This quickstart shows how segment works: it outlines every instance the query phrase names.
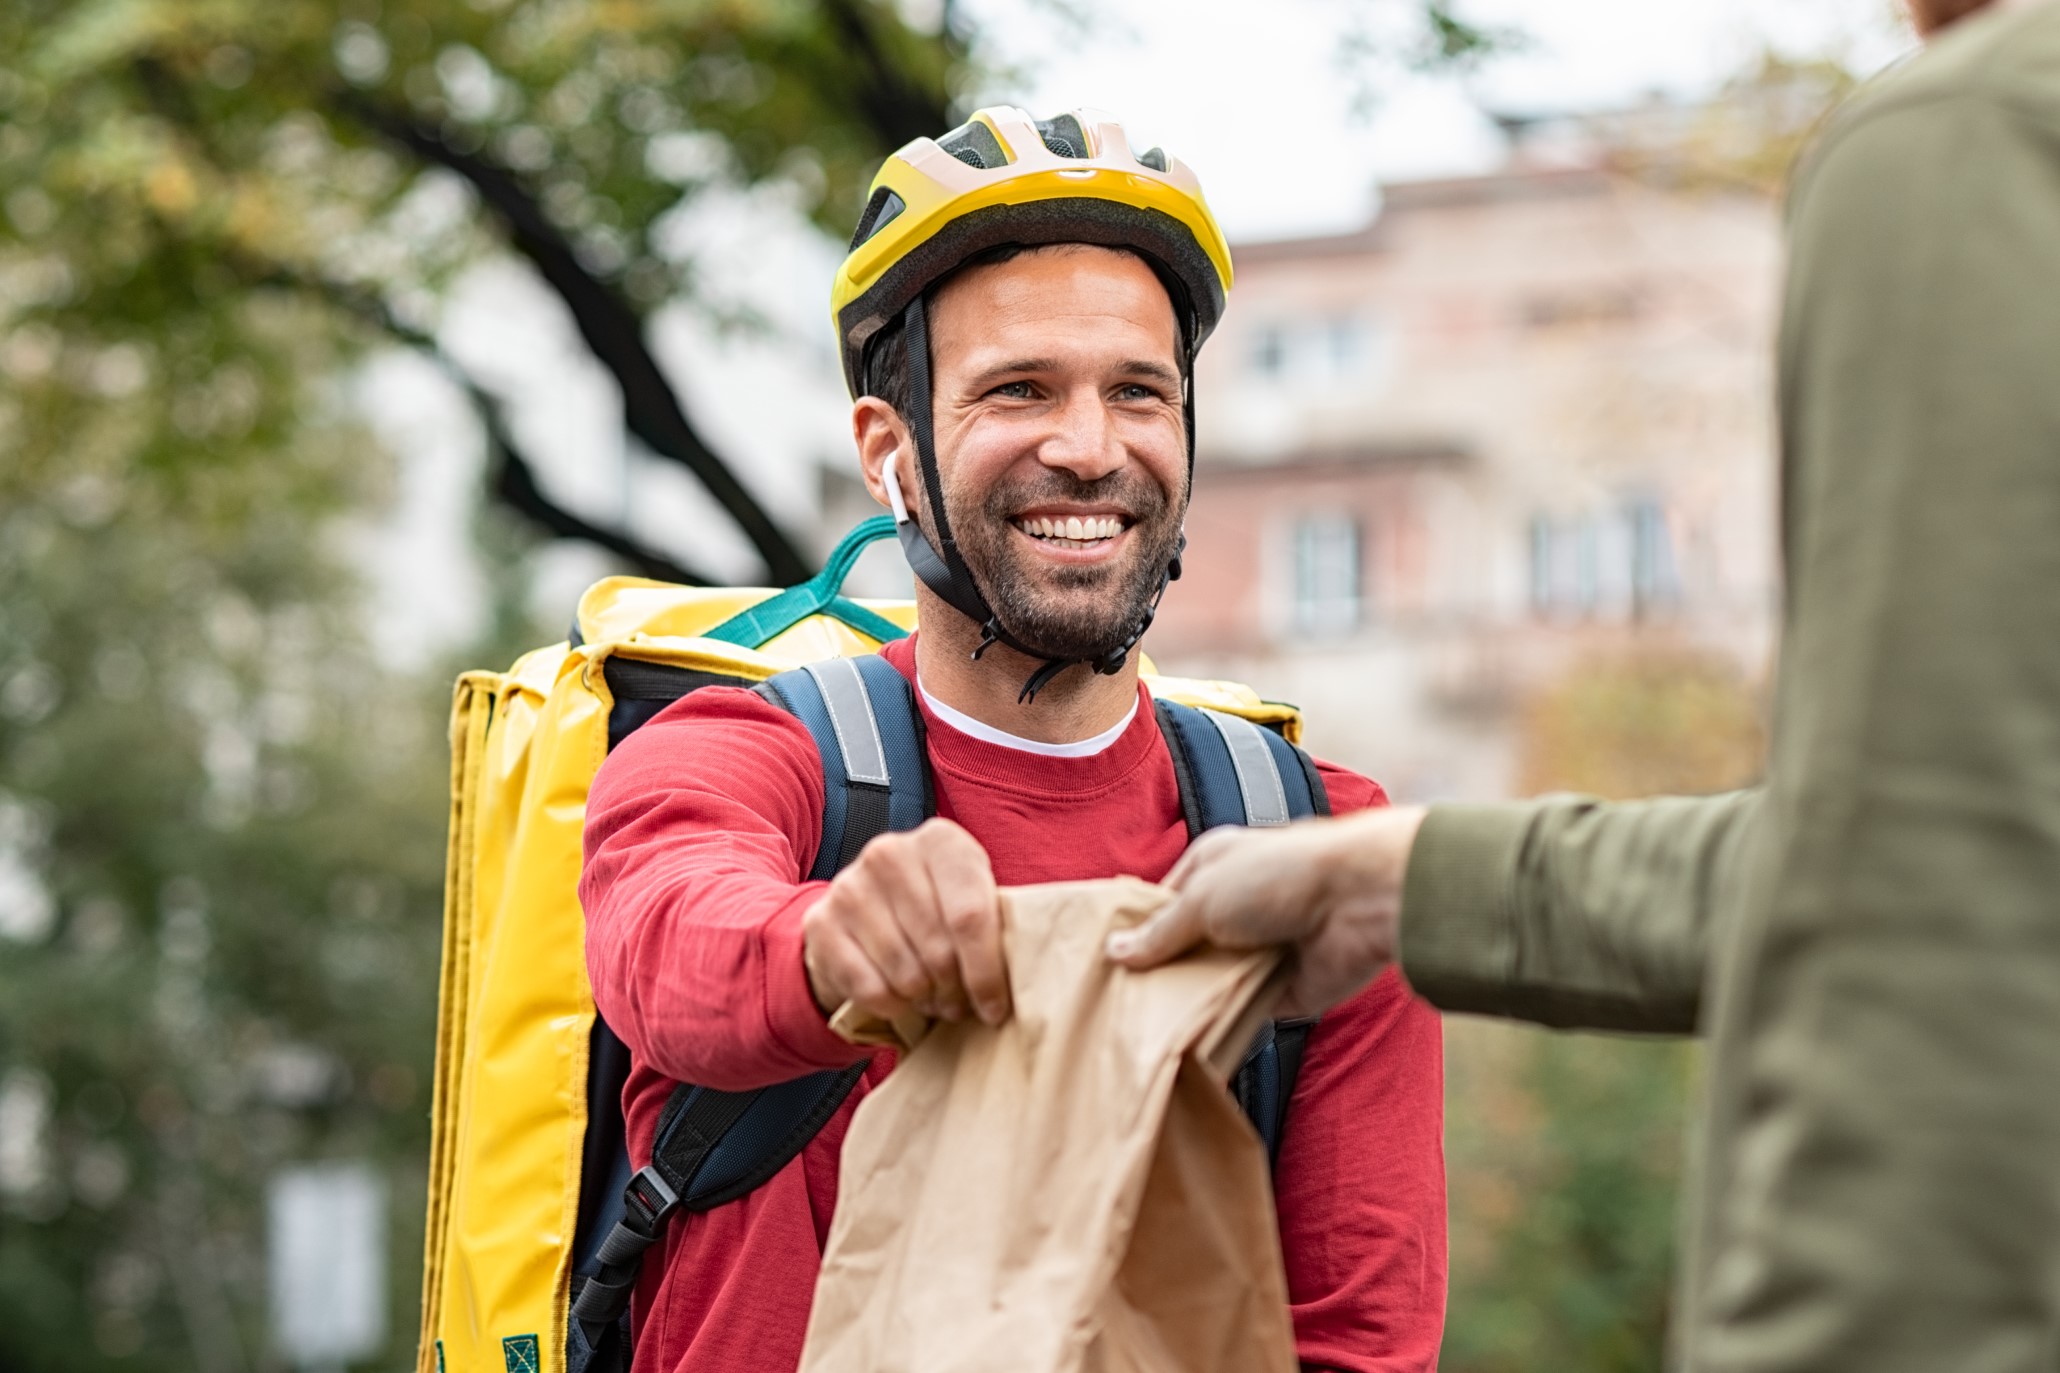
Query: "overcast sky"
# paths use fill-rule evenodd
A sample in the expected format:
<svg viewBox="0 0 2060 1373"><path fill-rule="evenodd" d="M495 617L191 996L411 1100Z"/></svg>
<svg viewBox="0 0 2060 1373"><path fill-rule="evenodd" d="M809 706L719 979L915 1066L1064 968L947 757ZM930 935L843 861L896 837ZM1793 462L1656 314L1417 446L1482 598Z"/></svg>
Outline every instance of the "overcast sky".
<svg viewBox="0 0 2060 1373"><path fill-rule="evenodd" d="M1365 84L1342 67L1339 39L1358 15L1395 16L1412 0L1096 0L1096 20L1086 34L1052 17L1052 0L962 0L987 33L994 52L1022 70L990 94L1045 114L1076 105L1097 105L1121 117L1141 148L1160 142L1195 167L1233 240L1333 231L1364 220L1374 181L1486 169L1499 152L1494 130L1478 107L1520 112L1599 108L1631 103L1654 91L1692 99L1752 64L1764 44L1794 55L1839 54L1864 71L1880 66L1911 45L1893 0L1474 0L1461 11L1476 20L1527 33L1527 49L1462 80L1374 72L1381 99L1371 116L1355 113L1355 96Z"/></svg>

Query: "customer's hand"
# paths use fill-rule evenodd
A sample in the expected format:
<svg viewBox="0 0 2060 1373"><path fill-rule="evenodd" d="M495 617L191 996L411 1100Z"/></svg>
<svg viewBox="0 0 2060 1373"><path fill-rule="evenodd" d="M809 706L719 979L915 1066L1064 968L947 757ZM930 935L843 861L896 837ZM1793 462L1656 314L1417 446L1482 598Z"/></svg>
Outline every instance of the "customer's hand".
<svg viewBox="0 0 2060 1373"><path fill-rule="evenodd" d="M1401 891L1409 853L1424 813L1420 807L1364 811L1342 819L1306 821L1275 830L1221 828L1200 836L1165 880L1179 894L1146 924L1110 937L1109 956L1134 970L1158 966L1203 943L1234 950L1289 944L1293 970L1280 1010L1286 1016L1316 1014L1364 987L1395 959Z"/></svg>
<svg viewBox="0 0 2060 1373"><path fill-rule="evenodd" d="M816 1002L829 1015L848 1003L888 1023L913 1011L930 1019L961 1020L969 1007L988 1025L1006 1020L1010 1009L1002 940L999 896L986 853L967 831L945 819L930 819L914 830L882 835L868 843L803 918L804 963Z"/></svg>

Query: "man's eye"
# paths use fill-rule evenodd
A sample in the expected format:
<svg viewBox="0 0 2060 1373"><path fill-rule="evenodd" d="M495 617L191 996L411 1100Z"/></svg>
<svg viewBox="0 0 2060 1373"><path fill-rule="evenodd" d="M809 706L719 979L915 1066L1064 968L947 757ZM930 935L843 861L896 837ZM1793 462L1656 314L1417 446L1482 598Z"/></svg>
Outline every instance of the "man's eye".
<svg viewBox="0 0 2060 1373"><path fill-rule="evenodd" d="M989 394L1014 399L1030 399L1033 395L1032 385L1027 381L1016 381L1003 384L994 388Z"/></svg>
<svg viewBox="0 0 2060 1373"><path fill-rule="evenodd" d="M1156 389L1145 384L1131 383L1121 388L1118 393L1119 398L1126 401L1136 401L1157 400L1163 398Z"/></svg>

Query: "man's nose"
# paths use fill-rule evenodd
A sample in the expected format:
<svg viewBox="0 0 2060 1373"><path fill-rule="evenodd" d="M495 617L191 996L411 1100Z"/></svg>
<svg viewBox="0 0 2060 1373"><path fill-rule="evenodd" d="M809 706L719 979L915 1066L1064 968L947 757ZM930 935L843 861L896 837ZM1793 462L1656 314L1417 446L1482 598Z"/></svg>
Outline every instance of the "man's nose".
<svg viewBox="0 0 2060 1373"><path fill-rule="evenodd" d="M1092 388L1081 388L1068 392L1065 402L1053 415L1053 429L1040 446L1037 457L1045 466L1064 469L1083 481L1093 481L1119 469L1129 460L1118 440L1105 399Z"/></svg>

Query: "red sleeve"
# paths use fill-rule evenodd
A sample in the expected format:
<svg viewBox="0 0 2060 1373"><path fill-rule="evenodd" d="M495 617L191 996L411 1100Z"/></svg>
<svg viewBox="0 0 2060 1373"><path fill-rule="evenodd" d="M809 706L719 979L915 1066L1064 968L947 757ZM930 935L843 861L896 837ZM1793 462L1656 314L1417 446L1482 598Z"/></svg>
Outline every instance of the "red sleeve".
<svg viewBox="0 0 2060 1373"><path fill-rule="evenodd" d="M1379 783L1340 766L1316 758L1315 763L1329 801L1331 815L1345 815L1358 810L1388 806L1389 798Z"/></svg>
<svg viewBox="0 0 2060 1373"><path fill-rule="evenodd" d="M853 1062L865 1054L831 1033L809 989L801 955L801 919L826 884L802 882L818 847L824 799L819 757L805 726L748 690L710 687L686 696L629 736L602 765L589 795L580 893L587 920L587 963L598 1009L639 1060L670 1077L726 1090L747 1090Z"/></svg>
<svg viewBox="0 0 2060 1373"><path fill-rule="evenodd" d="M1292 1098L1277 1173L1277 1204L1299 1356L1305 1366L1361 1373L1428 1373L1436 1368L1445 1315L1447 1275L1441 1022L1392 968L1364 991L1327 1013L1312 1031ZM1335 815L1388 803L1379 785L1332 765L1319 764Z"/></svg>

